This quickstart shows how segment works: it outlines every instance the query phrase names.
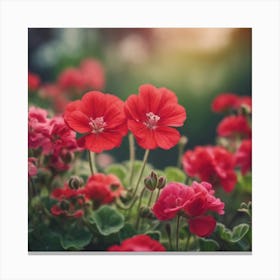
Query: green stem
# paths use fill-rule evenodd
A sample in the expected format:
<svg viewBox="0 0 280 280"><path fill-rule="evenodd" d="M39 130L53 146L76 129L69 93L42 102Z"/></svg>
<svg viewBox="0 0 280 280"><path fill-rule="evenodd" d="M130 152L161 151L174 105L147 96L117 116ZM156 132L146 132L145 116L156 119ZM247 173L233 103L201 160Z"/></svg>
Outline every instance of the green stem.
<svg viewBox="0 0 280 280"><path fill-rule="evenodd" d="M129 183L129 187L131 186L134 174L134 170L135 154L135 147L134 138L131 132L129 135L129 145L130 161L130 172Z"/></svg>
<svg viewBox="0 0 280 280"><path fill-rule="evenodd" d="M176 251L179 251L179 231L180 221L180 217L181 216L177 215L176 231Z"/></svg>
<svg viewBox="0 0 280 280"><path fill-rule="evenodd" d="M185 250L188 251L189 250L189 246L191 235L191 233L188 233L188 236L186 241Z"/></svg>
<svg viewBox="0 0 280 280"><path fill-rule="evenodd" d="M126 205L118 198L117 197L115 201L117 206L117 207L121 208L119 209L127 210L131 209L137 200L138 198L138 196L135 196L130 203Z"/></svg>
<svg viewBox="0 0 280 280"><path fill-rule="evenodd" d="M148 202L148 206L149 208L152 201L153 193L153 190L150 194L149 200Z"/></svg>
<svg viewBox="0 0 280 280"><path fill-rule="evenodd" d="M169 244L169 248L172 252L173 250L172 241L171 234L172 236L171 228L170 224L166 224L165 228L167 235Z"/></svg>
<svg viewBox="0 0 280 280"><path fill-rule="evenodd" d="M88 150L89 166L90 164L91 175L93 175L98 172L97 171L95 164L95 153L91 153L91 152L92 151Z"/></svg>
<svg viewBox="0 0 280 280"><path fill-rule="evenodd" d="M135 188L134 192L132 196L133 197L137 194L138 188L142 178L146 163L147 163L148 155L149 155L149 151L148 148L145 152L141 168L140 172Z"/></svg>
<svg viewBox="0 0 280 280"><path fill-rule="evenodd" d="M158 189L157 195L156 198L156 202L158 200L161 190L162 189Z"/></svg>
<svg viewBox="0 0 280 280"><path fill-rule="evenodd" d="M137 213L136 226L135 225L137 231L137 228L138 230L140 219L140 209L142 201L143 196L146 188L144 187L141 192L138 205L137 209Z"/></svg>

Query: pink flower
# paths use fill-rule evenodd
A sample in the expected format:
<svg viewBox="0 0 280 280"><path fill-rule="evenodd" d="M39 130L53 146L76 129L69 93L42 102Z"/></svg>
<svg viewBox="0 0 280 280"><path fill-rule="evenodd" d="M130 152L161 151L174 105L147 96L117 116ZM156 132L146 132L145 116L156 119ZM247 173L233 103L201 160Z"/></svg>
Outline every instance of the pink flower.
<svg viewBox="0 0 280 280"><path fill-rule="evenodd" d="M28 176L31 177L36 176L38 171L36 166L37 160L37 159L33 157L29 157L31 158L28 158Z"/></svg>
<svg viewBox="0 0 280 280"><path fill-rule="evenodd" d="M38 90L39 87L41 82L40 76L34 73L28 72L28 89L32 91L34 91Z"/></svg>
<svg viewBox="0 0 280 280"><path fill-rule="evenodd" d="M140 252L157 251L166 251L166 250L162 244L146 235L142 234L131 237L125 240L119 245L114 245L108 248L108 251L136 251Z"/></svg>
<svg viewBox="0 0 280 280"><path fill-rule="evenodd" d="M220 215L224 214L224 203L218 198L214 197L214 191L211 184L204 182L199 183L195 182L190 186L173 182L168 184L162 191L152 210L156 217L160 220L166 220L173 219L180 211L184 212L188 219L191 232L201 237L208 236L212 233L215 228L216 222L212 216L206 215L209 212L215 212Z"/></svg>
<svg viewBox="0 0 280 280"><path fill-rule="evenodd" d="M225 191L228 192L232 191L237 181L236 175L234 171L235 163L234 155L229 152L224 148L217 146L197 146L194 150L190 150L185 153L182 160L184 170L189 176L193 177L197 177L201 180L209 182L214 186L222 186Z"/></svg>
<svg viewBox="0 0 280 280"><path fill-rule="evenodd" d="M252 141L250 140L243 140L237 151L235 155L236 162L236 166L241 167L241 171L243 175L244 175L252 169Z"/></svg>

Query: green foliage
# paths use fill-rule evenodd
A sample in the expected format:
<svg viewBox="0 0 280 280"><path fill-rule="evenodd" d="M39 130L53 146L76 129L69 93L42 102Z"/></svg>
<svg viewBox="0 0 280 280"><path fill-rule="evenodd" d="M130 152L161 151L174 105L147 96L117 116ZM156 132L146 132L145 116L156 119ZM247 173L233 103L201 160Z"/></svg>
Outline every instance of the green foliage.
<svg viewBox="0 0 280 280"><path fill-rule="evenodd" d="M125 167L121 164L113 164L109 166L105 169L105 172L108 174L113 174L117 176L124 185L125 179L125 178L127 175L127 171Z"/></svg>
<svg viewBox="0 0 280 280"><path fill-rule="evenodd" d="M200 251L217 251L220 247L219 245L215 240L211 239L199 238L199 245Z"/></svg>
<svg viewBox="0 0 280 280"><path fill-rule="evenodd" d="M101 234L106 236L119 231L124 225L124 216L115 209L106 205L101 207L92 214L90 219L91 223L95 223L98 230Z"/></svg>
<svg viewBox="0 0 280 280"><path fill-rule="evenodd" d="M184 183L186 179L186 176L184 172L178 168L174 167L166 167L164 170L164 172L168 182L179 182Z"/></svg>
<svg viewBox="0 0 280 280"><path fill-rule="evenodd" d="M241 192L243 192L251 194L252 192L252 173L247 173L246 175L242 175L240 172L236 172L237 174L237 183L236 188Z"/></svg>
<svg viewBox="0 0 280 280"><path fill-rule="evenodd" d="M135 235L136 235L136 231L132 225L127 223L123 226L119 232L119 237L120 241L122 241Z"/></svg>
<svg viewBox="0 0 280 280"><path fill-rule="evenodd" d="M244 202L242 202L239 209L238 210L239 212L243 212L247 214L250 218L252 215L252 204L250 200L247 204Z"/></svg>
<svg viewBox="0 0 280 280"><path fill-rule="evenodd" d="M216 230L221 238L222 239L228 242L235 243L241 240L246 235L249 230L249 225L247 224L240 224L237 226L236 226L231 230L227 228L222 224L218 223L217 225L217 229Z"/></svg>
<svg viewBox="0 0 280 280"><path fill-rule="evenodd" d="M159 241L161 237L161 232L159 231L147 231L146 233L145 231L145 235L147 235L151 237L151 238L156 240Z"/></svg>

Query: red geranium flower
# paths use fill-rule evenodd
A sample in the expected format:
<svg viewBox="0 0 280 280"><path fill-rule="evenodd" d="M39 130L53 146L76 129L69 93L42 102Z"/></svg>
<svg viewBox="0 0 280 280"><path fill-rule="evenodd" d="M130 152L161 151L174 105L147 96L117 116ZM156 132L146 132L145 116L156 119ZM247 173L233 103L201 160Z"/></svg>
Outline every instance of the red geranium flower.
<svg viewBox="0 0 280 280"><path fill-rule="evenodd" d="M66 183L63 188L58 188L54 190L53 191L51 195L52 198L58 201L57 204L53 205L51 209L51 213L55 216L59 216L62 215L62 216L78 218L84 215L84 211L83 208L85 200L85 199L84 195L80 192L80 189L71 189Z"/></svg>
<svg viewBox="0 0 280 280"><path fill-rule="evenodd" d="M39 87L40 86L41 80L39 76L39 75L29 72L28 73L28 89L32 91L36 91Z"/></svg>
<svg viewBox="0 0 280 280"><path fill-rule="evenodd" d="M160 220L168 220L173 218L177 215L179 211L184 211L188 218L191 233L195 234L202 237L210 235L215 228L216 222L214 218L206 215L210 210L219 214L224 214L224 203L219 199L214 196L214 190L212 189L212 185L206 182L198 183L194 182L190 187L180 183L172 182L167 185L162 191L152 210L156 217Z"/></svg>
<svg viewBox="0 0 280 280"><path fill-rule="evenodd" d="M217 147L207 146L205 147L199 146L192 151L188 151L184 154L182 159L183 167L185 171L188 175L193 177L197 177L201 180L209 182L215 186L222 186L225 191L228 192L232 191L237 181L236 175L234 171L235 164L235 160L233 155L225 149L221 147L215 146Z"/></svg>
<svg viewBox="0 0 280 280"><path fill-rule="evenodd" d="M140 252L157 251L166 251L166 250L162 244L148 236L143 234L142 234L131 237L125 240L119 245L114 245L108 248L108 251L136 251Z"/></svg>
<svg viewBox="0 0 280 280"><path fill-rule="evenodd" d="M236 162L236 166L237 166L241 167L241 171L244 176L248 171L250 171L252 167L252 141L250 140L243 140L237 151L235 156Z"/></svg>
<svg viewBox="0 0 280 280"><path fill-rule="evenodd" d="M115 198L120 196L124 190L125 190L120 181L115 175L111 174L107 175L100 173L96 173L89 178L87 183L84 188L80 189L81 193L85 194L86 198L93 200L99 204L97 205L112 203Z"/></svg>
<svg viewBox="0 0 280 280"><path fill-rule="evenodd" d="M217 132L219 136L226 137L230 137L235 135L239 135L246 138L250 138L252 133L251 128L248 123L246 117L240 115L238 116L229 116L224 118L219 124L217 128Z"/></svg>
<svg viewBox="0 0 280 280"><path fill-rule="evenodd" d="M66 90L71 89L82 90L84 87L84 81L83 76L80 70L75 68L71 68L73 67L65 69L63 72L62 71L58 78L58 84L62 89Z"/></svg>
<svg viewBox="0 0 280 280"><path fill-rule="evenodd" d="M29 157L31 158L28 158L28 176L31 177L36 176L38 171L36 166L37 162L37 159L33 157Z"/></svg>
<svg viewBox="0 0 280 280"><path fill-rule="evenodd" d="M139 95L130 95L125 104L125 112L128 118L128 127L134 135L139 145L145 149L154 149L158 147L165 149L169 149L176 145L180 138L180 134L174 127L179 127L183 125L186 118L186 112L184 108L178 104L177 96L171 91L165 88L157 88L151 85L142 85L139 89Z"/></svg>
<svg viewBox="0 0 280 280"><path fill-rule="evenodd" d="M116 147L120 146L123 136L127 134L127 130L126 119L123 110L123 102L115 96L110 94L105 94L96 91L92 91L85 94L80 101L75 101L68 104L64 116L64 118L69 127L77 132L85 135L82 140L85 148L98 153L106 150L110 150Z"/></svg>
<svg viewBox="0 0 280 280"><path fill-rule="evenodd" d="M222 112L235 108L237 100L238 100L238 96L232 93L224 93L219 95L213 100L212 105L212 110L215 112Z"/></svg>

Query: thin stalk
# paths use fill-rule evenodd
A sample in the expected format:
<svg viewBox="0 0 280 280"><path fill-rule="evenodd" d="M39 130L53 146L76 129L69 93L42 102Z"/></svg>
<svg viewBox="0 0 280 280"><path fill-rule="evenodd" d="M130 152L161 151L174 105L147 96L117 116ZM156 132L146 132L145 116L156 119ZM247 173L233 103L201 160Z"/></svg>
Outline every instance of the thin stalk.
<svg viewBox="0 0 280 280"><path fill-rule="evenodd" d="M148 207L150 207L152 201L153 193L154 193L153 190L150 194L150 195L148 203Z"/></svg>
<svg viewBox="0 0 280 280"><path fill-rule="evenodd" d="M88 157L91 173L91 175L93 175L98 172L97 171L95 164L95 153L91 153L90 149L89 151L88 149Z"/></svg>
<svg viewBox="0 0 280 280"><path fill-rule="evenodd" d="M135 188L134 192L132 196L133 198L136 195L138 188L142 178L146 163L147 163L148 155L149 155L149 151L148 148L145 152L141 168L140 172Z"/></svg>
<svg viewBox="0 0 280 280"><path fill-rule="evenodd" d="M118 198L116 198L115 203L116 201L116 206L121 209L123 210L127 210L131 209L134 205L138 198L138 196L135 196L132 201L128 204L126 205Z"/></svg>
<svg viewBox="0 0 280 280"><path fill-rule="evenodd" d="M156 202L158 200L161 190L162 189L158 189L157 195L156 198Z"/></svg>
<svg viewBox="0 0 280 280"><path fill-rule="evenodd" d="M142 201L143 196L146 188L144 187L141 192L138 205L137 209L137 213L136 226L135 225L137 231L137 228L138 230L140 219L140 209Z"/></svg>
<svg viewBox="0 0 280 280"><path fill-rule="evenodd" d="M180 217L181 216L177 215L176 231L176 251L179 251L179 231L180 221Z"/></svg>
<svg viewBox="0 0 280 280"><path fill-rule="evenodd" d="M135 147L134 138L131 132L129 135L129 145L130 161L130 170L129 183L129 187L131 186L134 174L134 170L135 154Z"/></svg>
<svg viewBox="0 0 280 280"><path fill-rule="evenodd" d="M191 233L188 233L188 235L185 246L185 250L188 251L189 250L189 246L191 235Z"/></svg>

